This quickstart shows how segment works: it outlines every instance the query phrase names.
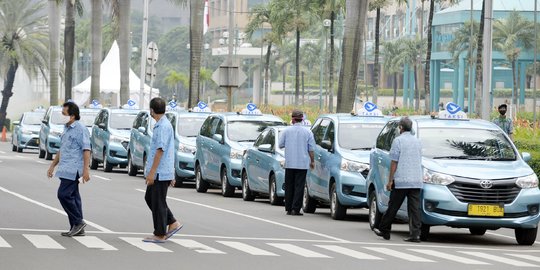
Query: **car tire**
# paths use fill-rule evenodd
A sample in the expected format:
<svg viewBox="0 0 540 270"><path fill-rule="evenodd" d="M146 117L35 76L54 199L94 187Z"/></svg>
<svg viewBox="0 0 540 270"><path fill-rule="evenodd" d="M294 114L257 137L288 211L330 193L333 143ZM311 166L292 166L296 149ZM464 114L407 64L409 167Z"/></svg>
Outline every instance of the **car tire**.
<svg viewBox="0 0 540 270"><path fill-rule="evenodd" d="M537 236L537 232L538 228L516 228L515 231L515 236L516 240L519 245L529 245L529 246L534 244Z"/></svg>
<svg viewBox="0 0 540 270"><path fill-rule="evenodd" d="M18 153L22 153L23 152L23 148L21 147L17 147L17 149L16 149Z"/></svg>
<svg viewBox="0 0 540 270"><path fill-rule="evenodd" d="M279 197L277 194L277 185L276 181L275 176L274 174L271 174L269 178L269 200L271 205L282 205L283 203L283 197Z"/></svg>
<svg viewBox="0 0 540 270"><path fill-rule="evenodd" d="M472 235L481 236L485 234L487 230L488 229L482 228L469 228L469 230Z"/></svg>
<svg viewBox="0 0 540 270"><path fill-rule="evenodd" d="M369 195L369 215L368 213L369 220L369 224L371 229L374 230L374 229L379 227L380 222L382 218L382 214L380 212L378 208L377 201L376 193L372 190Z"/></svg>
<svg viewBox="0 0 540 270"><path fill-rule="evenodd" d="M242 175L242 197L244 201L253 201L255 200L255 196L249 187L249 182L247 178L247 172L243 172Z"/></svg>
<svg viewBox="0 0 540 270"><path fill-rule="evenodd" d="M310 197L307 185L307 183L304 188L303 198L302 203L302 209L304 213L315 213L316 209L317 203L314 199Z"/></svg>
<svg viewBox="0 0 540 270"><path fill-rule="evenodd" d="M46 148L45 153L45 160L51 160L53 159L52 155L53 157L53 154L49 152L48 151Z"/></svg>
<svg viewBox="0 0 540 270"><path fill-rule="evenodd" d="M103 166L104 172L112 172L113 168L112 164L110 164L107 160L106 154L104 150L103 155Z"/></svg>
<svg viewBox="0 0 540 270"><path fill-rule="evenodd" d="M12 150L13 152L17 151L17 146L13 144L12 146Z"/></svg>
<svg viewBox="0 0 540 270"><path fill-rule="evenodd" d="M421 226L420 239L422 241L428 241L430 233L430 230L431 226L426 224L422 224Z"/></svg>
<svg viewBox="0 0 540 270"><path fill-rule="evenodd" d="M131 156L131 155L128 151L128 162L127 171L129 176L136 176L138 172L138 168L134 165L133 164Z"/></svg>
<svg viewBox="0 0 540 270"><path fill-rule="evenodd" d="M181 188L179 187L184 187L183 179L184 181L184 179L176 174L176 171L175 174L175 182L174 187Z"/></svg>
<svg viewBox="0 0 540 270"><path fill-rule="evenodd" d="M43 158L45 157L45 151L44 151L40 149L39 150L38 158L42 159Z"/></svg>
<svg viewBox="0 0 540 270"><path fill-rule="evenodd" d="M340 203L339 198L337 195L337 187L335 183L333 183L332 186L331 190L330 207L330 211L332 219L337 220L343 220L346 216L347 208Z"/></svg>
<svg viewBox="0 0 540 270"><path fill-rule="evenodd" d="M99 165L99 164L98 160L94 158L92 154L91 153L91 157L90 168L92 170L97 170Z"/></svg>
<svg viewBox="0 0 540 270"><path fill-rule="evenodd" d="M209 185L203 178L200 166L197 164L195 168L195 179L196 191L199 193L206 193L208 189Z"/></svg>
<svg viewBox="0 0 540 270"><path fill-rule="evenodd" d="M227 173L225 166L221 171L221 185L222 195L225 197L231 197L233 196L235 192L235 188L229 183Z"/></svg>

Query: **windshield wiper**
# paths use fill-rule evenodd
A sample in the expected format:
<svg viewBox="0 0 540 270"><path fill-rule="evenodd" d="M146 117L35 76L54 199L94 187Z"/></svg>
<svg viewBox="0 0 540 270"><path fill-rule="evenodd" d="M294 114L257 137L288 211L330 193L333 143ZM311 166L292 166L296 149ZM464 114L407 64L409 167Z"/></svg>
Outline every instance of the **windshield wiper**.
<svg viewBox="0 0 540 270"><path fill-rule="evenodd" d="M349 150L370 150L373 148L371 147L361 147L357 148L352 148Z"/></svg>
<svg viewBox="0 0 540 270"><path fill-rule="evenodd" d="M245 139L247 140L237 140L237 142L255 142L255 140Z"/></svg>
<svg viewBox="0 0 540 270"><path fill-rule="evenodd" d="M431 159L469 159L469 156L436 156Z"/></svg>

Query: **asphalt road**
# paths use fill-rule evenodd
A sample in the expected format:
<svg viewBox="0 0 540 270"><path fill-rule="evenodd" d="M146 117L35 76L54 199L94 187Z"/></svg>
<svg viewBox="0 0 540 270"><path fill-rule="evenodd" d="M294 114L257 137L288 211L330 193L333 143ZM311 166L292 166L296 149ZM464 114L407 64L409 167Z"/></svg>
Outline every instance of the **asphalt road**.
<svg viewBox="0 0 540 270"><path fill-rule="evenodd" d="M266 199L259 199L254 202L243 202L239 190L234 198L223 198L216 189L200 195L191 187L169 189L168 204L177 219L184 223L184 228L165 244L142 243L141 239L152 234L151 214L144 201L144 181L142 176L130 177L120 168L111 173L104 173L101 168L91 172L91 181L80 186L83 202L84 217L87 222L86 236L70 238L59 236L70 225L56 197L58 180L45 177L50 162L37 158L37 151L12 152L10 143L0 143L0 270L18 269L219 269L358 269L459 269L540 269L540 241L532 246L519 246L515 243L513 230L489 231L485 236L471 236L467 230L442 227L433 228L429 243L411 244L401 241L409 232L406 224L395 225L391 241L386 241L373 235L367 223L367 210L350 210L346 221L335 221L330 218L329 209L317 209L317 213L300 216L286 216L283 207L271 206Z"/></svg>

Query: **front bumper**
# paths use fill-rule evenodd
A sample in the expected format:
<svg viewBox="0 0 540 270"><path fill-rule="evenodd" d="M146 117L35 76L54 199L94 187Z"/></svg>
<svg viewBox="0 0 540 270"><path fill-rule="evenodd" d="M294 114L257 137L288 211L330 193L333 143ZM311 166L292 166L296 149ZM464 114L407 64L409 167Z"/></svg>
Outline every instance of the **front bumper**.
<svg viewBox="0 0 540 270"><path fill-rule="evenodd" d="M39 147L39 135L37 134L31 134L33 135L27 134L20 134L22 135L18 136L18 140L17 144L19 148L26 149L38 149Z"/></svg>
<svg viewBox="0 0 540 270"><path fill-rule="evenodd" d="M127 149L122 144L114 142L115 143L111 142L107 148L108 149L106 159L107 157L107 161L111 164L120 165L126 165L128 164L127 153Z"/></svg>
<svg viewBox="0 0 540 270"><path fill-rule="evenodd" d="M227 175L229 182L229 184L235 187L241 187L241 178L242 164L242 160L240 159L230 159L227 168Z"/></svg>
<svg viewBox="0 0 540 270"><path fill-rule="evenodd" d="M193 179L195 178L194 167L195 162L195 158L194 154L190 153L180 152L176 151L176 158L175 167L176 175L185 180L188 179Z"/></svg>
<svg viewBox="0 0 540 270"><path fill-rule="evenodd" d="M461 202L454 196L446 186L428 184L424 184L422 199L422 222L429 225L444 225L454 227L481 227L490 229L507 228L536 228L540 220L540 214L531 210L535 205L537 210L540 203L540 192L539 188L522 189L513 202L504 205L504 217L473 217L467 215L468 207L468 203Z"/></svg>
<svg viewBox="0 0 540 270"><path fill-rule="evenodd" d="M340 171L340 172L336 180L337 186L337 193L339 201L342 205L350 207L367 207L366 182L366 180L362 174L345 171Z"/></svg>
<svg viewBox="0 0 540 270"><path fill-rule="evenodd" d="M56 154L59 149L60 149L61 143L60 137L49 135L46 144L45 148L46 147L48 152L52 154Z"/></svg>
<svg viewBox="0 0 540 270"><path fill-rule="evenodd" d="M278 197L284 197L285 195L285 169L282 169L275 172L276 189L276 193Z"/></svg>

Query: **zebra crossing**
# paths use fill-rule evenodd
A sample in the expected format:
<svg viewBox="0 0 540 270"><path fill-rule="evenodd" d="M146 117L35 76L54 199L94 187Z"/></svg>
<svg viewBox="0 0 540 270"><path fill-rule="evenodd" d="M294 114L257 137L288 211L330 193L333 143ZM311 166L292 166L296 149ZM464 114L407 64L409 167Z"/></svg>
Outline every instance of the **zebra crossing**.
<svg viewBox="0 0 540 270"><path fill-rule="evenodd" d="M14 250L29 243L37 250L62 250L78 248L85 248L111 252L133 249L143 252L160 253L173 253L177 252L199 254L210 256L222 256L239 253L252 256L269 257L291 256L300 258L319 259L323 260L349 258L359 260L382 261L399 261L430 264L442 262L473 266L505 265L515 267L540 268L540 250L528 250L528 251L508 249L503 250L474 248L468 249L440 248L436 251L433 247L418 245L379 245L374 244L364 245L356 243L327 243L313 242L256 240L218 239L193 239L178 237L172 238L165 244L146 243L142 241L143 237L129 236L103 235L96 236L92 235L88 236L68 238L56 235L33 233L0 235L0 251L10 249Z"/></svg>

